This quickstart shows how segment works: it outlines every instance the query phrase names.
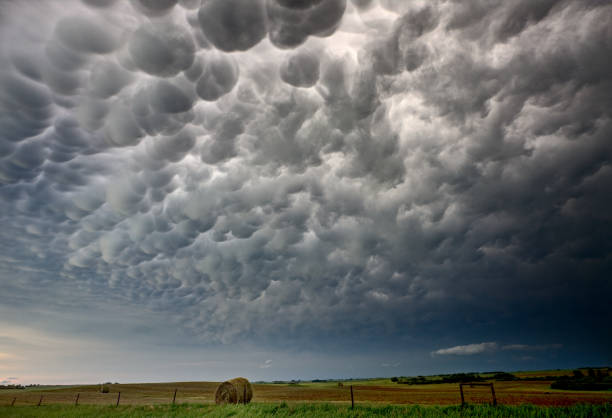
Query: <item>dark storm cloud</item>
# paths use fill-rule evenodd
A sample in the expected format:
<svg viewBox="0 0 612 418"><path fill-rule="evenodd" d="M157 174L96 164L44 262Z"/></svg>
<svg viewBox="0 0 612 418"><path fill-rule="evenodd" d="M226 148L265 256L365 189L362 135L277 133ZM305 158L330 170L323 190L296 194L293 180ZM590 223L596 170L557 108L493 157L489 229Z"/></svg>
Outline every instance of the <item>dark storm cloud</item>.
<svg viewBox="0 0 612 418"><path fill-rule="evenodd" d="M178 86L166 81L159 81L153 88L151 99L151 104L152 108L161 113L182 113L191 109L193 105L193 97L190 97L189 93L182 90Z"/></svg>
<svg viewBox="0 0 612 418"><path fill-rule="evenodd" d="M89 84L93 95L103 99L106 99L117 94L123 87L131 82L133 77L128 71L120 67L116 62L107 60L98 63L92 70L90 77Z"/></svg>
<svg viewBox="0 0 612 418"><path fill-rule="evenodd" d="M373 0L351 0L351 3L360 9L365 9L371 6L373 2Z"/></svg>
<svg viewBox="0 0 612 418"><path fill-rule="evenodd" d="M204 2L198 13L198 17L203 33L218 49L229 52L234 51L246 51L261 41L266 33L266 18L262 0L247 1L243 0L212 0Z"/></svg>
<svg viewBox="0 0 612 418"><path fill-rule="evenodd" d="M236 62L230 57L211 55L205 58L205 62L202 66L201 74L196 84L196 90L200 98L209 101L215 101L232 90L238 81L239 75L239 68Z"/></svg>
<svg viewBox="0 0 612 418"><path fill-rule="evenodd" d="M343 1L205 1L75 2L69 13L52 1L47 11L14 4L5 7L15 20L2 28L0 60L0 182L3 255L7 272L20 266L41 270L16 283L12 294L34 302L30 282L52 276L63 286L75 282L77 294L110 295L129 305L156 309L205 341L259 340L300 342L349 338L393 340L419 334L437 341L423 351L439 355L513 351L555 345L566 330L552 322L560 317L567 328L587 334L610 318L598 295L610 293L611 220L607 193L612 180L611 103L612 7L602 2L472 2L469 8L463 2ZM544 336L523 339L491 332L493 325L524 324L526 334L547 330ZM609 343L609 337L586 337L585 344ZM34 22L41 24L37 34L20 36Z"/></svg>
<svg viewBox="0 0 612 418"><path fill-rule="evenodd" d="M287 58L280 68L280 77L287 83L297 87L310 87L316 84L319 78L319 59L314 53L300 52Z"/></svg>
<svg viewBox="0 0 612 418"><path fill-rule="evenodd" d="M335 31L340 22L346 7L346 0L325 0L317 1L293 2L274 0L266 0L266 10L268 22L269 39L275 45L281 48L292 48L304 43L309 36L329 36Z"/></svg>
<svg viewBox="0 0 612 418"><path fill-rule="evenodd" d="M84 4L88 5L92 7L101 8L108 7L115 3L118 0L82 0Z"/></svg>
<svg viewBox="0 0 612 418"><path fill-rule="evenodd" d="M195 48L193 39L186 29L174 24L159 25L145 24L132 34L129 43L129 51L136 66L145 72L155 76L166 77L175 76L180 72L189 68L193 64Z"/></svg>
<svg viewBox="0 0 612 418"><path fill-rule="evenodd" d="M268 34L270 41L275 45L281 48L292 48L305 42L309 36L329 36L337 29L346 8L346 0L295 1L273 0L212 0L203 3L198 12L198 20L203 33L210 42L217 48L225 52L240 51L245 51L255 46Z"/></svg>
<svg viewBox="0 0 612 418"><path fill-rule="evenodd" d="M146 15L151 16L159 16L163 15L167 13L177 4L177 0L131 0L131 4L133 5L135 9Z"/></svg>
<svg viewBox="0 0 612 418"><path fill-rule="evenodd" d="M113 51L117 46L117 40L113 39L113 34L106 31L104 27L94 21L75 16L62 19L57 23L56 30L56 36L61 42L69 48L81 53L92 53L105 54Z"/></svg>

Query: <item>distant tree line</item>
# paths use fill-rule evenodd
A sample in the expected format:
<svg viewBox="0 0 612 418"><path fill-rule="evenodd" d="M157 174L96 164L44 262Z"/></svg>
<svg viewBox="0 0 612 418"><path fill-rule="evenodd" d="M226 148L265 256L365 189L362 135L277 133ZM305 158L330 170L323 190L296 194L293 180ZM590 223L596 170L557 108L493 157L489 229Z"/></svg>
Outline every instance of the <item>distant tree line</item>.
<svg viewBox="0 0 612 418"><path fill-rule="evenodd" d="M551 389L578 390L607 390L612 389L612 378L609 372L609 368L596 369L588 368L585 374L581 369L574 370L572 376L561 376L550 385Z"/></svg>
<svg viewBox="0 0 612 418"><path fill-rule="evenodd" d="M38 387L41 385L37 384L24 385L18 384L10 384L8 385L0 385L0 390L5 389L25 389L31 387Z"/></svg>
<svg viewBox="0 0 612 418"><path fill-rule="evenodd" d="M481 382L486 380L505 381L553 381L550 389L578 390L605 390L612 389L612 378L608 367L602 368L585 368L585 373L580 369L574 370L571 376L540 376L518 377L510 373L505 372L475 373L461 373L431 376L403 377L405 376L391 377L390 381L400 384L418 385L448 383L458 383Z"/></svg>
<svg viewBox="0 0 612 418"><path fill-rule="evenodd" d="M285 384L294 385L299 384L304 382L317 383L327 383L346 382L368 380L372 380L383 379L381 378L344 378L342 379L322 379L302 380L298 379L286 380L274 380L270 382L264 381L256 381L253 383L260 384L264 384L268 383L277 384Z"/></svg>
<svg viewBox="0 0 612 418"><path fill-rule="evenodd" d="M423 376L411 377L392 377L391 381L401 384L408 384L412 385L419 384L419 385L426 384L455 383L479 382L486 380L478 374L474 373L455 373L457 374L452 374L427 377Z"/></svg>

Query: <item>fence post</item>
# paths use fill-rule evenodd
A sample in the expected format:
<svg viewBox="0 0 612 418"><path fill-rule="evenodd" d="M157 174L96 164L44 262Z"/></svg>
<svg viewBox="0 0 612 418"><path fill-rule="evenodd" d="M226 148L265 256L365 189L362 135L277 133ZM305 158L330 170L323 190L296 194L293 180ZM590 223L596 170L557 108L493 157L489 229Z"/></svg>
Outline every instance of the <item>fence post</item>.
<svg viewBox="0 0 612 418"><path fill-rule="evenodd" d="M80 393L77 393L75 401L75 406L78 406L78 404Z"/></svg>
<svg viewBox="0 0 612 418"><path fill-rule="evenodd" d="M464 384L460 383L460 387L461 401L461 406L463 407L465 404L463 389L463 385Z"/></svg>
<svg viewBox="0 0 612 418"><path fill-rule="evenodd" d="M354 400L353 387L351 384L350 388L351 398L351 409L354 409Z"/></svg>
<svg viewBox="0 0 612 418"><path fill-rule="evenodd" d="M14 397L11 403L11 406L15 406L14 405L16 401L16 397Z"/></svg>
<svg viewBox="0 0 612 418"><path fill-rule="evenodd" d="M41 396L37 405L37 406L41 406L43 398L43 395L41 395Z"/></svg>
<svg viewBox="0 0 612 418"><path fill-rule="evenodd" d="M118 407L120 402L120 398L121 392L118 392L118 395L116 405Z"/></svg>
<svg viewBox="0 0 612 418"><path fill-rule="evenodd" d="M174 395L173 394L172 404L174 405L175 403L177 391L177 388L175 388Z"/></svg>
<svg viewBox="0 0 612 418"><path fill-rule="evenodd" d="M493 400L493 406L496 406L497 404L496 396L495 393L494 388L494 384L492 383L490 384Z"/></svg>

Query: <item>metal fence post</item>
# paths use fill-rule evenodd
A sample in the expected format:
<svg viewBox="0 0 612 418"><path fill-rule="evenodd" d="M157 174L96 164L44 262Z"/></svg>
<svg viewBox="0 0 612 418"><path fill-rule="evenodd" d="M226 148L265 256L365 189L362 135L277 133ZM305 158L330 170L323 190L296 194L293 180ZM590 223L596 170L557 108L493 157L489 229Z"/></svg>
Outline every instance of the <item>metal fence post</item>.
<svg viewBox="0 0 612 418"><path fill-rule="evenodd" d="M354 409L354 400L353 387L351 384L350 388L351 398L351 409Z"/></svg>

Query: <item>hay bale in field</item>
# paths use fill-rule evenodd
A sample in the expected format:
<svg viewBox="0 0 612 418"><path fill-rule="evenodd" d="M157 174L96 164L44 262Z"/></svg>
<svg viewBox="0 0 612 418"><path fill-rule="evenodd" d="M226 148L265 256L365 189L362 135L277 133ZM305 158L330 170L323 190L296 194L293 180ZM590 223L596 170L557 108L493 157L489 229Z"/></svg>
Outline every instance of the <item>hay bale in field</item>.
<svg viewBox="0 0 612 418"><path fill-rule="evenodd" d="M215 395L215 400L216 404L239 403L247 403L251 401L253 394L251 383L246 378L238 377L221 383L217 388Z"/></svg>
<svg viewBox="0 0 612 418"><path fill-rule="evenodd" d="M217 388L215 394L215 400L216 404L226 404L230 403L235 404L238 398L236 387L228 381L220 383Z"/></svg>
<svg viewBox="0 0 612 418"><path fill-rule="evenodd" d="M238 403L249 403L253 396L253 392L252 387L248 379L242 377L238 377L234 379L232 379L228 382L232 383L236 387L238 398Z"/></svg>

